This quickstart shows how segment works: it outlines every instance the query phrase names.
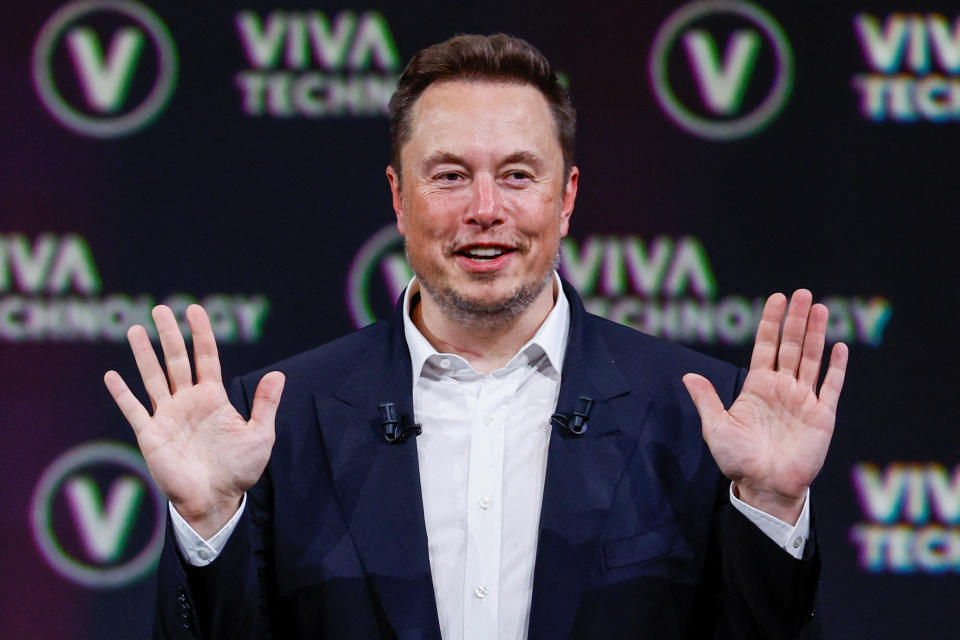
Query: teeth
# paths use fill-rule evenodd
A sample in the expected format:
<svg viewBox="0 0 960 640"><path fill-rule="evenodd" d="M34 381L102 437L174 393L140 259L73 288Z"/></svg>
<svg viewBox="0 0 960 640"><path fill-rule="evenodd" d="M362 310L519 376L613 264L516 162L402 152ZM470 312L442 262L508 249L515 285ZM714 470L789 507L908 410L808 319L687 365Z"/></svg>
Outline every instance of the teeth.
<svg viewBox="0 0 960 640"><path fill-rule="evenodd" d="M467 254L471 257L482 258L493 258L503 254L504 250L499 248L487 247L482 248L476 247L468 250Z"/></svg>

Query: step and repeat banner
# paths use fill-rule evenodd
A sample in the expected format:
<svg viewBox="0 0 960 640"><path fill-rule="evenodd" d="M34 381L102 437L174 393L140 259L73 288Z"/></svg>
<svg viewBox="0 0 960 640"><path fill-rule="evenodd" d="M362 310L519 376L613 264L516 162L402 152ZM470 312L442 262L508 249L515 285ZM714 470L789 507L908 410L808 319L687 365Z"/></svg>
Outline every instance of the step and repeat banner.
<svg viewBox="0 0 960 640"><path fill-rule="evenodd" d="M226 375L239 375L383 318L410 275L394 225L384 168L390 159L386 107L401 67L414 51L460 32L507 32L531 40L552 60L578 105L581 187L570 235L561 246L560 269L595 313L744 366L765 295L807 286L830 308L829 339L851 345L851 364L832 449L813 492L823 567L821 616L826 638L956 637L949 614L960 591L960 440L957 397L960 296L956 280L956 149L960 148L960 8L947 1L768 3L722 0L588 5L561 0L546 7L495 1L483 3L173 2L166 0L39 1L8 6L3 26L0 211L0 546L3 550L0 636L113 640L149 637L165 506L137 451L132 433L101 383L103 371L116 367L129 382L138 378L124 338L129 325L149 322L151 306L166 303L181 315L192 301L206 305L219 339Z"/></svg>

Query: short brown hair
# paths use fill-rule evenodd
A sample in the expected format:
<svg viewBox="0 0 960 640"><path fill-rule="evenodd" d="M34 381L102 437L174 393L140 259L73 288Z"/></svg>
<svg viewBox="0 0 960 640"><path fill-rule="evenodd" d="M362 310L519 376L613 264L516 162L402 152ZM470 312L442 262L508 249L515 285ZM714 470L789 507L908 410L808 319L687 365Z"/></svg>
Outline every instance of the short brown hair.
<svg viewBox="0 0 960 640"><path fill-rule="evenodd" d="M461 34L417 52L409 62L399 78L398 86L389 103L390 122L392 145L392 162L395 170L400 174L400 151L410 135L409 111L430 84L439 81L456 79L507 82L533 85L544 95L554 116L556 130L564 161L564 176L568 175L573 163L575 135L575 110L567 91L561 86L546 57L527 41L501 33L488 36Z"/></svg>

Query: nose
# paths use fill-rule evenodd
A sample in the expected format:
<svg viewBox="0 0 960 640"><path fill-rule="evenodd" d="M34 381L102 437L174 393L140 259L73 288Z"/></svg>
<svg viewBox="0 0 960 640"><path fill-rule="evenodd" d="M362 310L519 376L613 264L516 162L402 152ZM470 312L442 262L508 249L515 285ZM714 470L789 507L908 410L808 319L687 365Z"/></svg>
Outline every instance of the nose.
<svg viewBox="0 0 960 640"><path fill-rule="evenodd" d="M502 198L495 180L489 173L482 172L475 175L473 186L473 192L468 214L468 223L475 224L483 228L488 228L503 222L503 213Z"/></svg>

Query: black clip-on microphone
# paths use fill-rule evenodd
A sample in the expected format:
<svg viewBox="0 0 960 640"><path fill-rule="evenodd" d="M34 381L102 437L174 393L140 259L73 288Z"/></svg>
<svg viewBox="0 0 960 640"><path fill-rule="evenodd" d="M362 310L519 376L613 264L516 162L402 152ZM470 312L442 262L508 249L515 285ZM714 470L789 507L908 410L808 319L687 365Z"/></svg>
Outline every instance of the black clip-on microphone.
<svg viewBox="0 0 960 640"><path fill-rule="evenodd" d="M550 421L567 430L573 435L579 437L585 434L588 428L589 420L591 411L594 404L594 400L587 396L580 396L577 403L577 407L573 413L572 418L564 414L559 413L555 413L551 416Z"/></svg>
<svg viewBox="0 0 960 640"><path fill-rule="evenodd" d="M422 428L420 424L414 424L403 427L397 413L397 409L395 404L391 402L387 402L379 405L379 410L381 418L381 424L384 430L384 437L387 442L393 444L402 442L412 434L415 437L422 433Z"/></svg>

